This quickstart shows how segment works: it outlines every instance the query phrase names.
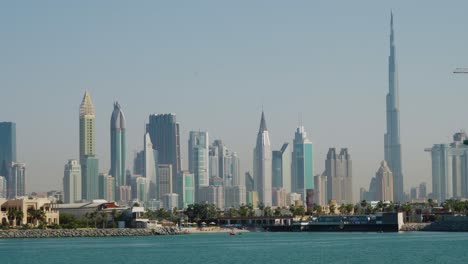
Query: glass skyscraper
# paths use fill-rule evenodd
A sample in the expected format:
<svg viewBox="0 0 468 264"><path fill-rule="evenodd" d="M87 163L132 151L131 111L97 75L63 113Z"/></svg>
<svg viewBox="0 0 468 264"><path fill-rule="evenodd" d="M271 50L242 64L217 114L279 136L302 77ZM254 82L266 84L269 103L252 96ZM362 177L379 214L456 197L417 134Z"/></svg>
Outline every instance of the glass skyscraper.
<svg viewBox="0 0 468 264"><path fill-rule="evenodd" d="M295 133L295 137L293 143L292 166L292 192L298 193L302 195L302 198L305 202L306 196L306 190L314 190L313 165L313 146L311 141L307 137L306 131L303 126L299 126Z"/></svg>
<svg viewBox="0 0 468 264"><path fill-rule="evenodd" d="M16 162L17 157L16 156L16 124L12 122L0 122L0 167L5 160L7 164L11 165L11 162ZM6 176L5 174L1 176Z"/></svg>
<svg viewBox="0 0 468 264"><path fill-rule="evenodd" d="M259 202L261 202L266 206L272 206L272 154L271 145L265 119L264 113L262 112L259 131L258 130L256 145L254 149L254 159L253 163L254 171L254 185L256 190L258 194Z"/></svg>
<svg viewBox="0 0 468 264"><path fill-rule="evenodd" d="M190 131L188 146L189 168L190 173L194 174L195 193L195 197L198 197L198 191L201 187L205 187L209 185L209 140L207 132L195 131ZM179 200L182 196L179 192Z"/></svg>
<svg viewBox="0 0 468 264"><path fill-rule="evenodd" d="M116 186L127 185L126 180L125 170L126 160L126 132L125 117L118 102L114 103L114 109L112 113L110 124L111 144L111 164L110 175L114 177L116 181Z"/></svg>
<svg viewBox="0 0 468 264"><path fill-rule="evenodd" d="M176 114L153 114L149 116L149 122L147 126L147 130L149 133L151 140L153 144L153 149L158 150L158 164L171 164L174 173L181 171L180 141L179 127L179 123L176 122Z"/></svg>

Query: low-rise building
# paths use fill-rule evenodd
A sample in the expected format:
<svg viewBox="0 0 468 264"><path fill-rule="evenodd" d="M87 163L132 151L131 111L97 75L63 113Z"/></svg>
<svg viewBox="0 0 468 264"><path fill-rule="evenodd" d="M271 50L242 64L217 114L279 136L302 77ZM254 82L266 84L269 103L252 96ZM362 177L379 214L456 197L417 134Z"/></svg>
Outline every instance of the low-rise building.
<svg viewBox="0 0 468 264"><path fill-rule="evenodd" d="M52 207L50 200L46 198L19 197L17 198L8 200L4 199L0 199L0 217L2 225L9 225L14 226L27 225L38 226L41 222L39 218L43 216L42 222L49 225L54 224L59 224L59 212Z"/></svg>

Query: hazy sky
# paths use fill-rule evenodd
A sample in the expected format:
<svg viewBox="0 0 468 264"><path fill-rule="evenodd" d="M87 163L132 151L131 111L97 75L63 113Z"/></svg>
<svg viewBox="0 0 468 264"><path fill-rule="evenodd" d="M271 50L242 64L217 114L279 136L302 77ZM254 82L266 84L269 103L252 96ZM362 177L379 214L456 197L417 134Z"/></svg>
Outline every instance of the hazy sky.
<svg viewBox="0 0 468 264"><path fill-rule="evenodd" d="M385 96L388 89L389 19L393 8L400 86L401 133L405 191L422 181L427 181L431 190L430 155L423 150L435 143L449 142L453 133L467 127L468 76L451 74L455 67L468 66L468 1L217 1L1 1L0 7L0 120L17 122L18 159L27 164L27 191L43 191L62 188L63 166L69 158L78 158L78 110L85 90L89 88L96 109L97 147L101 172L108 172L110 141L109 123L114 101L120 102L127 119L127 163L132 167L134 152L142 148L144 124L150 113L176 113L181 126L181 139L185 168L186 164L188 131L201 129L209 132L211 140L221 138L230 149L240 154L242 171L251 170L252 154L263 105L273 147L278 150L283 143L292 141L300 112L309 137L314 144L315 174L323 173L325 156L329 147L348 147L353 158L354 198L359 199L359 187L368 185L383 158L383 137L385 130Z"/></svg>

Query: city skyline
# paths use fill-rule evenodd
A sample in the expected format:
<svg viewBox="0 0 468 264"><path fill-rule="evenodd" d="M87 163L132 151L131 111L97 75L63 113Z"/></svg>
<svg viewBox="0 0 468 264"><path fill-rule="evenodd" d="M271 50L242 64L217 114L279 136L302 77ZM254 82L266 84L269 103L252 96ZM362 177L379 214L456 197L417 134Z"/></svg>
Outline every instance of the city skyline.
<svg viewBox="0 0 468 264"><path fill-rule="evenodd" d="M236 24L231 34L251 39L247 46L234 41L239 47L227 46L236 55L247 50L248 57L242 57L243 63L228 55L212 58L226 53L226 36L220 34L219 29L210 27L192 42L183 44L193 48L186 52L201 51L201 55L186 56L185 66L175 73L175 65L165 55L157 61L168 64L167 70L142 58L139 52L132 50L132 56L124 55L123 62L136 67L141 73L137 74L124 65L101 71L107 64L104 59L123 46L118 45L97 58L99 63L78 75L61 66L76 60L73 54L66 56L68 49L56 49L53 53L46 45L55 46L46 38L34 49L18 57L19 48L33 47L29 30L36 29L48 36L52 33L61 32L61 28L53 27L48 32L37 26L50 23L41 19L37 25L15 24L18 35L13 35L4 29L8 42L0 44L13 55L5 54L6 62L14 62L5 72L4 87L8 87L1 102L2 121L14 121L17 125L18 159L28 165L28 191L43 191L60 188L64 165L68 159L77 159L76 133L76 100L86 88L91 91L96 108L96 153L100 162L100 172L109 170L108 106L117 98L125 107L128 131L127 138L127 161L133 160L134 151L142 149L142 125L149 113L176 112L181 125L182 168L187 168L186 143L188 131L202 129L209 132L212 138L220 138L240 155L242 173L248 170L252 172L251 147L258 120L255 117L263 104L268 115L273 149L279 149L284 142L290 142L296 126L296 113L302 113L304 125L308 130L315 149L314 158L315 175L323 171L326 152L330 146L348 147L353 154L354 191L366 186L375 173L375 166L383 159L382 139L385 123L383 106L387 80L388 24L390 6L370 7L374 12L359 10L362 6L350 7L343 19L338 17L345 12L338 10L331 12L324 3L312 11L317 17L307 16L297 8L285 9L286 24L274 30L269 27L256 38L244 26ZM468 58L463 54L467 39L458 34L466 23L457 7L430 5L424 14L417 13L418 22L409 17L417 10L413 3L401 8L397 2L395 6L395 22L398 33L400 92L401 117L405 191L422 181L431 182L430 156L422 151L435 143L446 143L453 132L467 127L468 122L452 114L463 111L461 97L465 94L467 79L450 75L454 67L466 65ZM104 38L97 38L96 47L85 43L83 48L72 45L81 54L103 50ZM219 47L208 54L201 46L203 37L220 36L214 44ZM210 95L210 107L194 107L189 98L200 100L197 93ZM247 15L245 23L257 21L247 11L235 10L230 13L223 9L222 13ZM31 120L29 111L20 110L19 101L26 110L33 109L42 116L41 120ZM51 94L59 98L53 107L42 105ZM280 10L281 5L262 6L255 4L252 9ZM183 32L179 26L170 24L163 32ZM261 15L269 24L280 14L276 11L271 15ZM23 19L15 10L34 10L19 6L11 6L12 13ZM72 15L64 24L80 28ZM325 14L337 19L337 24L319 22L327 20ZM48 129L55 121L61 124L53 134ZM265 44L268 36L275 40L263 50L258 48ZM47 149L51 152L38 158L37 149ZM336 71L337 65L348 70L351 61L354 67L348 72ZM231 25L234 18L230 16L219 25ZM425 94L425 102L417 107L412 106L420 101L421 93ZM25 65L26 55L31 65L18 72L18 67ZM26 80L20 81L18 74L36 82L32 85ZM256 31L266 24L251 23ZM85 35L95 36L91 29L85 28ZM343 118L340 125L329 121L337 118ZM49 10L51 22L58 15ZM91 58L83 57L86 64L93 64ZM225 66L214 70L208 64ZM15 50L11 44L24 42ZM176 41L165 34L169 44ZM123 17L132 17L133 8ZM6 13L3 19L16 20ZM111 32L105 37L116 38L115 33ZM309 5L303 4L304 11L311 10ZM97 20L100 29L107 24ZM450 44L443 42L443 38L453 40ZM209 61L199 64L201 56ZM339 131L344 126L348 127L346 133ZM31 136L33 130L41 140ZM58 138L54 134L62 134L68 137ZM340 108L352 109L345 114ZM59 43L68 44L64 39L58 39ZM35 69L38 62L45 67ZM208 15L205 22L215 19ZM325 28L319 30L313 22ZM283 50L280 44L290 44ZM122 32L130 34L127 26ZM178 41L182 36L172 34ZM152 21L148 13L142 15ZM225 96L230 96L233 100L224 100ZM149 53L149 59L157 54ZM115 87L111 95L109 87ZM266 100L263 94L270 92ZM451 100L451 104L439 104ZM256 77L247 72L256 72ZM82 69L77 65L73 70ZM439 37L434 39L434 31Z"/></svg>

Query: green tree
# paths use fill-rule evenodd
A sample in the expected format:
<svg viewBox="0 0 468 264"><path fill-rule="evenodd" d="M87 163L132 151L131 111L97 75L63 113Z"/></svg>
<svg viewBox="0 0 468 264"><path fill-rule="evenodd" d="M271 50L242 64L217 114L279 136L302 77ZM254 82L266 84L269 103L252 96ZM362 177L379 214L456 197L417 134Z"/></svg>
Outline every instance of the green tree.
<svg viewBox="0 0 468 264"><path fill-rule="evenodd" d="M335 214L336 206L335 204L330 204L329 207L329 213L331 214Z"/></svg>
<svg viewBox="0 0 468 264"><path fill-rule="evenodd" d="M338 209L340 212L340 214L344 214L346 211L346 205L345 204L341 204Z"/></svg>
<svg viewBox="0 0 468 264"><path fill-rule="evenodd" d="M354 205L352 204L346 204L345 209L346 213L349 214L354 211Z"/></svg>
<svg viewBox="0 0 468 264"><path fill-rule="evenodd" d="M265 217L266 216L271 217L273 215L272 208L270 206L266 206L263 211Z"/></svg>
<svg viewBox="0 0 468 264"><path fill-rule="evenodd" d="M242 204L239 209L239 211L238 211L240 216L244 217L248 216L249 212L249 210L248 206L247 206L244 204Z"/></svg>
<svg viewBox="0 0 468 264"><path fill-rule="evenodd" d="M278 207L277 206L274 210L274 216L281 216L281 209Z"/></svg>
<svg viewBox="0 0 468 264"><path fill-rule="evenodd" d="M34 226L36 226L45 222L46 220L46 216L45 212L39 209L35 209L31 208L27 211L28 218L32 219L31 220L31 224Z"/></svg>
<svg viewBox="0 0 468 264"><path fill-rule="evenodd" d="M322 214L323 210L322 206L318 205L316 205L315 208L314 206L315 212L318 216Z"/></svg>

